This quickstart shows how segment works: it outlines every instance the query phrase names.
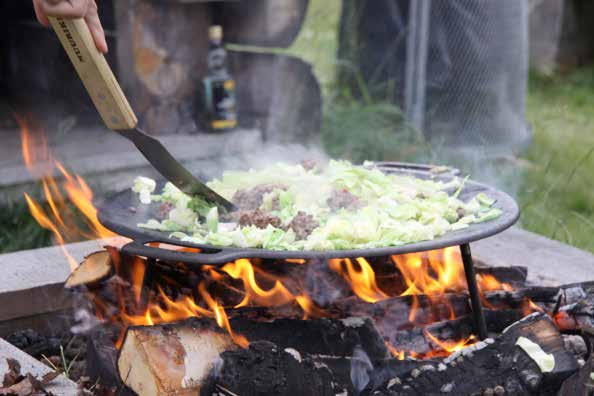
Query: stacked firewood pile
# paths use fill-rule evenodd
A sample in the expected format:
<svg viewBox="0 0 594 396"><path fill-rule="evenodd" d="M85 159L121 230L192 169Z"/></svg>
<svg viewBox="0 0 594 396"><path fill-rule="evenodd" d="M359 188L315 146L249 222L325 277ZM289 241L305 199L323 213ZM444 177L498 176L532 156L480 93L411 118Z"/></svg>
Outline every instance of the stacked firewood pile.
<svg viewBox="0 0 594 396"><path fill-rule="evenodd" d="M358 298L329 274L314 285L304 286L318 310L304 319L302 309L296 304L261 306L251 304L233 309L245 296L230 279L211 284L207 287L227 309L228 329L217 325L219 317L190 317L168 323L164 321L123 326L112 318L123 308L141 317L148 307L122 307L122 301L157 300L159 295L171 302L192 295L197 282L204 280L202 275L182 264L170 265L156 261L145 274L141 290L132 286L129 269L138 266L139 258L119 254L115 267L112 251L88 258L66 284L73 289L85 292L103 323L91 331L87 358L89 369L116 384L125 384L130 390L143 395L194 394L212 395L434 395L586 395L594 389L592 347L594 339L594 282L556 287L526 285L526 270L522 268L478 268L478 275L492 275L514 288L482 292L490 338L480 342L472 337L473 324L466 292L453 292L438 296L392 296L372 304ZM274 267L282 273L283 284L292 290L290 279L305 279L303 271L311 271L310 265L260 262L260 267ZM378 283L388 295L391 287L398 293L398 274L384 272L379 261L374 261ZM320 291L321 285L329 289L334 282L332 299ZM238 345L238 338L245 340L246 344ZM162 279L168 279L167 287L163 287Z"/></svg>

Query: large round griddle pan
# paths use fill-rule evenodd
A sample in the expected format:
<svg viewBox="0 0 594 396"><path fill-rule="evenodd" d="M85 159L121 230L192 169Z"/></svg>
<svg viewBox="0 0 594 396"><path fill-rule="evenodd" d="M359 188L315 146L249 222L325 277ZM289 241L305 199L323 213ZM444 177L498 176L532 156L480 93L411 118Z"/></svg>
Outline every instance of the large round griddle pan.
<svg viewBox="0 0 594 396"><path fill-rule="evenodd" d="M499 233L513 225L519 217L519 209L515 201L507 194L489 186L469 180L467 180L459 198L465 202L481 192L496 200L494 207L503 210L502 215L495 220L474 224L462 230L452 231L432 240L402 245L377 248L321 251L282 251L250 248L222 247L184 242L169 237L169 233L140 228L136 225L158 216L160 203L145 205L139 202L138 195L129 190L118 193L97 204L99 221L107 228L114 232L134 240L121 249L126 253L155 258L168 261L181 261L191 264L221 264L241 258L284 259L314 259L372 257L394 255L431 250L473 242ZM378 168L387 173L405 174L421 178L439 180L446 182L456 176L457 171L453 171L437 174L431 170L431 166L426 165L399 163L377 163ZM173 250L148 246L149 242L159 242L173 245L200 249L200 253Z"/></svg>

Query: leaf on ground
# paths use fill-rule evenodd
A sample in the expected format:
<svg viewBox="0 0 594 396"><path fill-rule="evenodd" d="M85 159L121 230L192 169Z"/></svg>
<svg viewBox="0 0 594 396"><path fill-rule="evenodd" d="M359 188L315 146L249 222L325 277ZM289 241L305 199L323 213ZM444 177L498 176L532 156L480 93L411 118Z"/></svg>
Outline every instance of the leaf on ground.
<svg viewBox="0 0 594 396"><path fill-rule="evenodd" d="M57 377L61 374L59 371L51 371L42 376L41 384L46 385L50 383Z"/></svg>
<svg viewBox="0 0 594 396"><path fill-rule="evenodd" d="M0 395L20 396L53 395L45 389L45 386L53 381L61 372L53 371L48 373L43 376L41 380L29 373L25 375L21 375L21 367L19 362L15 359L7 358L8 372L5 374L3 383L0 389Z"/></svg>
<svg viewBox="0 0 594 396"><path fill-rule="evenodd" d="M23 378L20 373L21 368L20 363L16 360L11 358L7 358L8 372L4 376L3 380L2 387L9 387L20 381Z"/></svg>

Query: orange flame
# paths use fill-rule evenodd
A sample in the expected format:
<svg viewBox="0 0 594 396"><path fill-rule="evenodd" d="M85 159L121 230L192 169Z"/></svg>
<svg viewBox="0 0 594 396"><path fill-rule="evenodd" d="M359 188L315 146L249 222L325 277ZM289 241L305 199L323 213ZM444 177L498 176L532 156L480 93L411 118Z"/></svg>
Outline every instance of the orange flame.
<svg viewBox="0 0 594 396"><path fill-rule="evenodd" d="M57 244L61 245L72 269L76 268L77 263L63 245L67 243L87 239L103 238L115 235L100 224L97 218L97 212L92 203L93 193L84 180L78 175L72 175L51 155L43 129L38 127L32 128L30 122L24 117L16 115L16 118L21 130L22 153L26 168L33 174L41 176L41 183L44 200L48 204L46 208L26 193L25 198L31 214L42 227L51 231ZM53 175L56 168L62 180L59 183ZM89 231L85 230L78 225L81 219Z"/></svg>
<svg viewBox="0 0 594 396"><path fill-rule="evenodd" d="M392 345L389 341L385 341L385 345L392 355L392 356L398 360L404 360L406 355L405 351L403 350L399 350L393 346Z"/></svg>
<svg viewBox="0 0 594 396"><path fill-rule="evenodd" d="M441 340L436 337L432 334L426 329L424 329L424 335L435 344L440 347L442 351L432 351L424 356L428 358L432 356L448 355L452 353L463 349L475 343L475 337L471 335L465 339L456 341L452 341L448 340L447 341Z"/></svg>
<svg viewBox="0 0 594 396"><path fill-rule="evenodd" d="M218 325L222 328L226 329L229 334L236 344L240 345L241 347L246 348L249 346L249 342L244 336L234 333L230 325L228 318L224 309L217 301L213 299L209 293L206 290L202 282L199 286L199 291L201 295L204 300L209 306L215 314L215 318Z"/></svg>
<svg viewBox="0 0 594 396"><path fill-rule="evenodd" d="M343 276L350 285L353 291L358 297L367 302L372 303L383 300L390 297L380 289L377 284L375 274L370 264L363 258L357 258L355 262L359 265L355 266L351 259L333 259L329 260L329 265L331 269Z"/></svg>
<svg viewBox="0 0 594 396"><path fill-rule="evenodd" d="M251 262L246 259L240 259L225 265L222 270L235 279L241 279L244 285L244 289L246 294L244 299L235 308L248 305L252 300L256 305L266 306L277 306L286 304L294 300L294 297L279 280L275 280L272 288L268 290L261 289L256 280L254 268Z"/></svg>

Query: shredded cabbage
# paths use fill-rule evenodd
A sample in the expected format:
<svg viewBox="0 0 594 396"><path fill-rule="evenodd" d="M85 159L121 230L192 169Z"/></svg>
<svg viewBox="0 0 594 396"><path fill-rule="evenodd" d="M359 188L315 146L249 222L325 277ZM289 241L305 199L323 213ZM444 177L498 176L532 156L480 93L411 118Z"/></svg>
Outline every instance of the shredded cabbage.
<svg viewBox="0 0 594 396"><path fill-rule="evenodd" d="M459 230L476 223L494 220L502 214L501 210L493 207L496 201L481 192L465 203L458 198L466 180L455 178L447 182L419 178L398 174L387 174L370 164L355 166L346 161L331 161L326 167L309 170L300 165L277 164L261 170L225 172L220 180L213 180L207 184L227 199L232 199L237 190L247 190L260 185L278 185L284 188L275 188L263 195L259 210L279 219L281 224L277 227L269 224L260 229L254 225L242 226L221 216L217 208L198 198L191 198L170 183L166 184L160 194L152 194L155 190L155 181L145 177L137 177L132 190L139 194L142 203L161 202L171 208L163 221L153 219L137 226L149 229L169 232L171 237L194 243L280 250L337 250L394 246L434 239L448 232ZM317 225L305 238L299 239L291 224L299 213L312 216ZM333 208L329 200L338 191L352 195L358 204L349 207Z"/></svg>

